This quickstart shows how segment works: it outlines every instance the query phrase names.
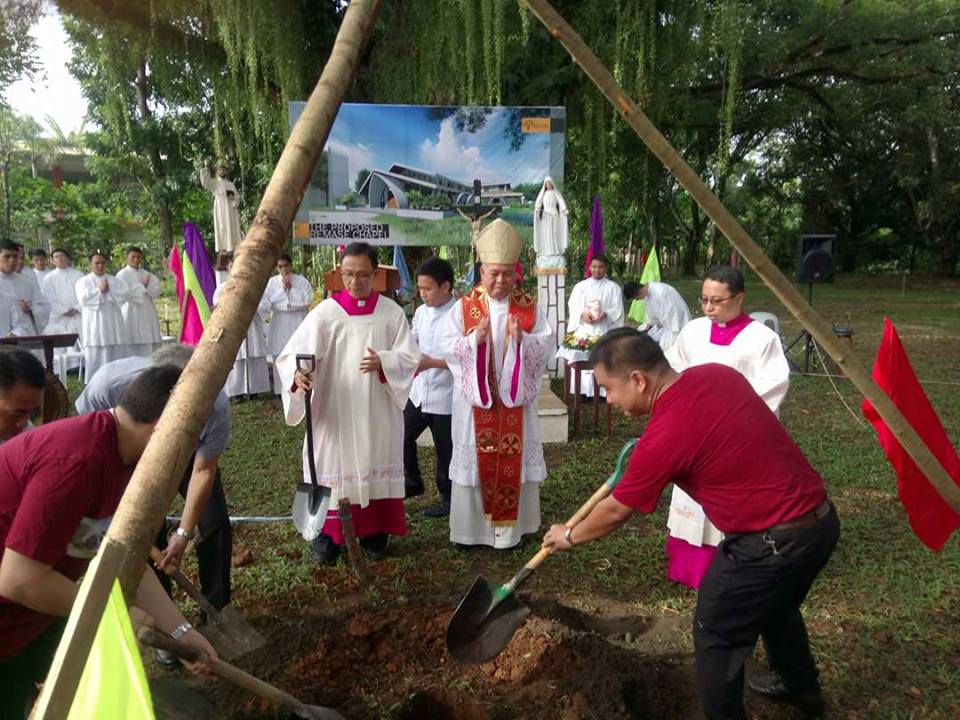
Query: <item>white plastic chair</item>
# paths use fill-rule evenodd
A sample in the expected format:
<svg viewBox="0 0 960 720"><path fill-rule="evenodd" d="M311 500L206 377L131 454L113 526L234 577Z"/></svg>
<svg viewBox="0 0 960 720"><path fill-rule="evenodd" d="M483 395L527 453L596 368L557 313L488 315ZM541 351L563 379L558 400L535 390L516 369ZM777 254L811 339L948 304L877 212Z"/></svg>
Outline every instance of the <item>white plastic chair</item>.
<svg viewBox="0 0 960 720"><path fill-rule="evenodd" d="M780 322L777 316L772 313L760 311L749 313L751 318L765 325L775 332L778 336L781 334L780 329Z"/></svg>
<svg viewBox="0 0 960 720"><path fill-rule="evenodd" d="M60 379L61 383L66 387L68 371L75 360L78 368L79 375L82 379L84 366L84 354L78 343L73 347L68 349L64 352L59 354L55 354L53 360L54 370Z"/></svg>

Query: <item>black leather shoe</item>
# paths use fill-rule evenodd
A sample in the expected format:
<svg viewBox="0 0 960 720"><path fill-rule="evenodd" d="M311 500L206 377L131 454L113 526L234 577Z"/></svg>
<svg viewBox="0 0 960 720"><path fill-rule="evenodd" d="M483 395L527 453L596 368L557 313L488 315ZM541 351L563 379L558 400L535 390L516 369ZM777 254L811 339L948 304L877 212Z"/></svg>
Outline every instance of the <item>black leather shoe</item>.
<svg viewBox="0 0 960 720"><path fill-rule="evenodd" d="M335 543L331 537L325 534L321 534L311 542L315 558L322 565L332 565L336 564L340 551L340 546Z"/></svg>
<svg viewBox="0 0 960 720"><path fill-rule="evenodd" d="M386 555L389 542L389 534L385 533L377 533L359 539L359 543L368 559L375 562L383 560Z"/></svg>
<svg viewBox="0 0 960 720"><path fill-rule="evenodd" d="M757 673L750 677L747 682L748 687L755 693L774 702L781 702L792 705L800 710L804 718L811 720L825 717L826 705L824 698L819 688L805 691L790 691L785 685L781 677L774 673Z"/></svg>
<svg viewBox="0 0 960 720"><path fill-rule="evenodd" d="M427 517L438 518L448 517L450 512L450 507L449 502L444 502L442 501L424 510L423 515Z"/></svg>

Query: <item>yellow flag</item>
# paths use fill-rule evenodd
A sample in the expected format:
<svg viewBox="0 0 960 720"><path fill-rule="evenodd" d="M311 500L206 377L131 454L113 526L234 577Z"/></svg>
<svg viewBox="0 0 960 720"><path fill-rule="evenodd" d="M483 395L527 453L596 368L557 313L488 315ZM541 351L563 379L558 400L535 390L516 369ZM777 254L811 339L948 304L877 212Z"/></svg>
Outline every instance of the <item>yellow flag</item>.
<svg viewBox="0 0 960 720"><path fill-rule="evenodd" d="M115 718L127 720L154 720L152 700L128 612L119 582L115 580L86 663L69 715L67 720L95 720L101 718Z"/></svg>

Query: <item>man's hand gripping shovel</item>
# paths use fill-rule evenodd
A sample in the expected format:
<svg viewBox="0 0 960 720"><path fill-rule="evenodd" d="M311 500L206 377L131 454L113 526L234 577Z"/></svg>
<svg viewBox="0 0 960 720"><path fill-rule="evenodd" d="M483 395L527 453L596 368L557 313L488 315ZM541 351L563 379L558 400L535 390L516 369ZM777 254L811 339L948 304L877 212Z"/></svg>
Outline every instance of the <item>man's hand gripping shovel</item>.
<svg viewBox="0 0 960 720"><path fill-rule="evenodd" d="M331 493L330 488L319 484L316 471L312 413L312 394L313 390L312 386L305 391L305 414L308 466L311 481L298 483L293 503L292 514L296 528L307 541L311 541L320 535L327 516ZM316 363L315 355L297 354L296 359L297 371L312 381Z"/></svg>

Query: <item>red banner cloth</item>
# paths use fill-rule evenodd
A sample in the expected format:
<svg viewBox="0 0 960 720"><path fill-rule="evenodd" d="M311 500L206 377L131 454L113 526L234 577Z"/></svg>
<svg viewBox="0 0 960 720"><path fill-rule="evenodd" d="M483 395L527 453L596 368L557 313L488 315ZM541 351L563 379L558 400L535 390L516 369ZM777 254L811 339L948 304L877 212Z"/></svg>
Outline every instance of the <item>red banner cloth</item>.
<svg viewBox="0 0 960 720"><path fill-rule="evenodd" d="M893 325L889 318L885 318L885 329L872 374L874 380L890 398L954 481L960 486L960 459L935 411L924 393ZM898 493L914 532L923 543L936 552L940 551L953 531L960 526L960 517L940 496L903 448L869 401L865 399L862 406L863 413L877 431L879 443L898 476Z"/></svg>

